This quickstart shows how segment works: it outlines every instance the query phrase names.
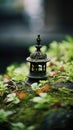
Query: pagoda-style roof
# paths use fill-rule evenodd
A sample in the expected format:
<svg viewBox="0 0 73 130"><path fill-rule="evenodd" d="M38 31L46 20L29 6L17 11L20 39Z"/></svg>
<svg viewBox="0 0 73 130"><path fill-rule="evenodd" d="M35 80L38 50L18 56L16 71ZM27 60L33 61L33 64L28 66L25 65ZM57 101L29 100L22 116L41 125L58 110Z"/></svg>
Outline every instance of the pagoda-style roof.
<svg viewBox="0 0 73 130"><path fill-rule="evenodd" d="M37 50L29 55L31 56L27 58L27 61L32 62L47 62L51 59L47 58L47 55L41 51L40 47L41 48L40 40L41 42L40 35L38 35L37 42L36 46L35 46Z"/></svg>

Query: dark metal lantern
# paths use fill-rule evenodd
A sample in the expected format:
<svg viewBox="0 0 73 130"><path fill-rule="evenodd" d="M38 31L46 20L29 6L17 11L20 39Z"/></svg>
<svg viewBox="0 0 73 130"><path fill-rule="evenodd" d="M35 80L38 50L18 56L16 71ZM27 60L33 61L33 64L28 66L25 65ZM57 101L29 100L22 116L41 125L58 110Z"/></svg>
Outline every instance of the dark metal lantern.
<svg viewBox="0 0 73 130"><path fill-rule="evenodd" d="M46 63L51 59L47 58L47 55L41 51L41 46L40 42L41 42L40 36L39 34L36 40L37 40L37 43L35 47L36 47L36 51L29 55L31 56L27 58L27 61L30 62L30 72L28 76L28 79L27 84L30 85L35 82L39 82L39 80L46 80L48 76L47 77L46 70Z"/></svg>

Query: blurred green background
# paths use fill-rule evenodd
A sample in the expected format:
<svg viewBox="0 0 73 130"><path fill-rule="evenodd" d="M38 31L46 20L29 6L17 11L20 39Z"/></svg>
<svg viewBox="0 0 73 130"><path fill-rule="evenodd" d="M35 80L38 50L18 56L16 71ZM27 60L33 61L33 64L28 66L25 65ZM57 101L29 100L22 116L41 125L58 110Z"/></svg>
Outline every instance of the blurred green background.
<svg viewBox="0 0 73 130"><path fill-rule="evenodd" d="M73 36L73 5L72 1L60 0L0 0L0 73L4 73L7 66L14 62L19 62L17 63L25 62L27 57L29 56L29 52L28 50L29 46L30 46L36 43L35 39L36 39L37 34L39 33L41 34L42 44L49 45L50 42L54 40L60 41L65 38L66 35L70 35Z"/></svg>

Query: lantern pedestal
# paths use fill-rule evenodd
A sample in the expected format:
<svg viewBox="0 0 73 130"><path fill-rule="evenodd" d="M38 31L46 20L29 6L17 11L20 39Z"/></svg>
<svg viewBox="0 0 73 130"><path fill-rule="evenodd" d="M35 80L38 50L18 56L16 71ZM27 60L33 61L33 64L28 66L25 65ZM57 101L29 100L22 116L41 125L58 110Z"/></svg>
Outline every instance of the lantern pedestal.
<svg viewBox="0 0 73 130"><path fill-rule="evenodd" d="M47 80L48 78L48 76L47 75L43 76L40 75L35 77L35 76L28 75L28 79L26 83L28 85L30 85L34 83L35 82L39 83L40 80Z"/></svg>

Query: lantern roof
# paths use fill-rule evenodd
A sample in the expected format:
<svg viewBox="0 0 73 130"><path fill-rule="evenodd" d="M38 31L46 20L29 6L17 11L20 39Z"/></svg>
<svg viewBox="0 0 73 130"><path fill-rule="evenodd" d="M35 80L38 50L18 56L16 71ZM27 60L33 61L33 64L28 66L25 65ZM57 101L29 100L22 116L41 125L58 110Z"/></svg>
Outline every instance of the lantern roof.
<svg viewBox="0 0 73 130"><path fill-rule="evenodd" d="M31 56L27 58L27 61L32 62L38 62L36 63L41 62L47 62L51 59L47 58L47 55L41 51L41 46L40 42L41 42L40 36L39 34L37 38L36 41L37 39L37 44L35 45L36 49L37 50L29 55Z"/></svg>

